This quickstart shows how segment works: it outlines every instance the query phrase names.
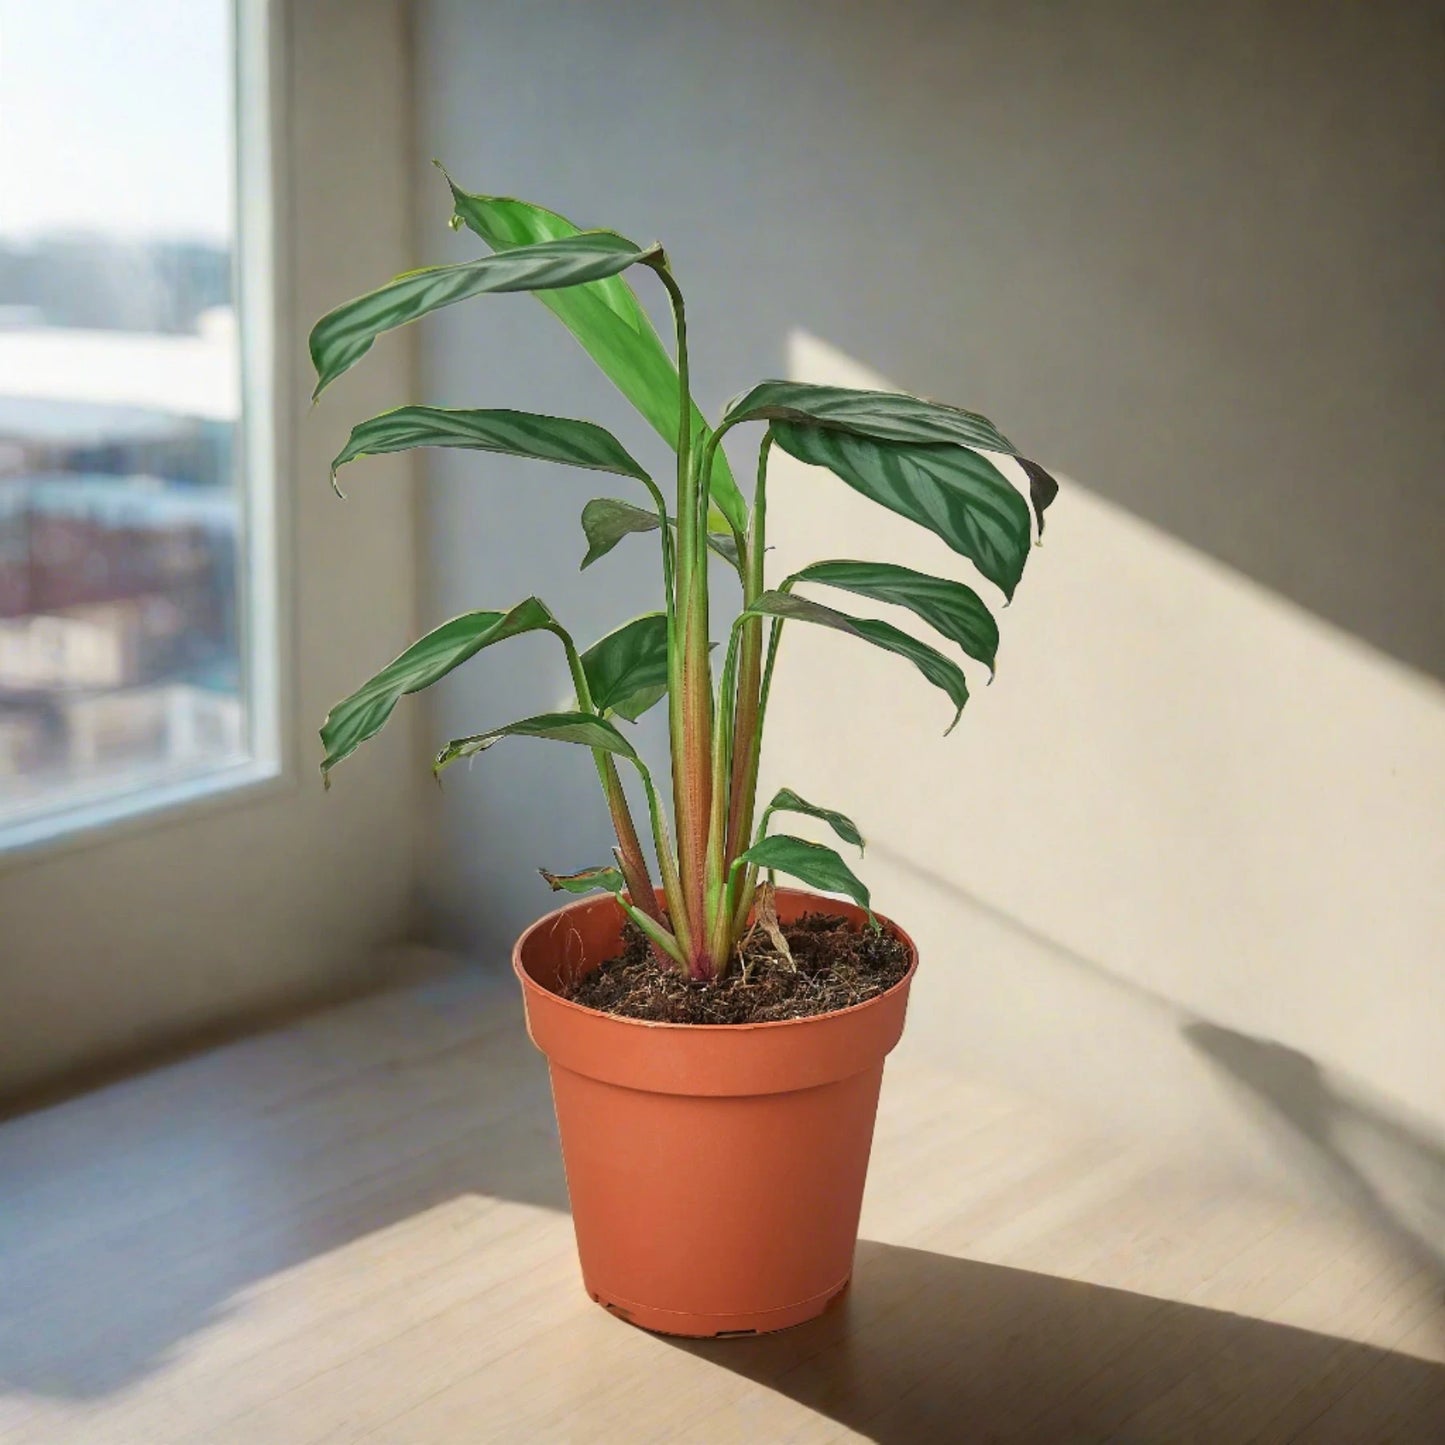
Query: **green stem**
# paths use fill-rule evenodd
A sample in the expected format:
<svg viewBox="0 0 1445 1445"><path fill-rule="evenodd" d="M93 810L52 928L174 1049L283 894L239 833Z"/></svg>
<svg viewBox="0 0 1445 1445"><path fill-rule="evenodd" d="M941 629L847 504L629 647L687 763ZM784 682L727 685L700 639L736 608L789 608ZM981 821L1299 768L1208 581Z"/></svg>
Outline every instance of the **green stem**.
<svg viewBox="0 0 1445 1445"><path fill-rule="evenodd" d="M710 812L705 893L706 897L707 953L713 964L713 977L722 977L730 961L732 943L728 880L725 874L725 842L728 818L728 784L731 767L733 741L731 724L736 686L740 635L745 629L740 618L731 631L718 697L718 725L715 731L712 765L712 804Z"/></svg>
<svg viewBox="0 0 1445 1445"><path fill-rule="evenodd" d="M762 617L749 618L744 626L739 662L733 735L730 804L724 857L732 859L747 848L755 808L757 777L760 761L759 741L761 702ZM752 606L764 590L764 558L766 547L766 470L774 435L770 427L765 433L759 449L751 527L746 552L747 566L744 578L744 608ZM735 912L737 900L733 887L729 888L730 912Z"/></svg>
<svg viewBox="0 0 1445 1445"><path fill-rule="evenodd" d="M622 894L613 895L624 911L647 937L653 945L685 971L687 966L687 957L677 938L646 914L631 905Z"/></svg>
<svg viewBox="0 0 1445 1445"><path fill-rule="evenodd" d="M686 956L691 957L693 934L684 905L684 897L674 852L665 817L650 772L639 760L637 764L645 789L664 891L668 901L668 909L674 932Z"/></svg>
<svg viewBox="0 0 1445 1445"><path fill-rule="evenodd" d="M699 506L699 493L705 494L706 478L699 481L694 456L685 308L682 293L664 263L656 270L672 301L676 329L679 406L677 445L678 558L676 572L676 621L669 652L669 712L674 794L684 908L694 944L702 942L706 916L705 875L711 795L712 673L709 655L706 544L706 505ZM710 977L712 960L694 950L689 966L695 977Z"/></svg>
<svg viewBox="0 0 1445 1445"><path fill-rule="evenodd" d="M772 619L769 630L769 642L760 691L753 745L753 758L750 775L755 789L768 703L784 622L781 617ZM740 935L745 928L754 901L757 879L757 869L749 865L744 873L741 889L733 916L734 936ZM781 590L790 590L791 580L784 582ZM749 844L745 841L739 851L744 851Z"/></svg>
<svg viewBox="0 0 1445 1445"><path fill-rule="evenodd" d="M636 907L661 925L662 917L645 856L613 756L602 749L592 749L592 754L619 844L618 860L630 894ZM564 628L556 627L554 631L563 645L580 710L596 714L585 671L574 641Z"/></svg>
<svg viewBox="0 0 1445 1445"><path fill-rule="evenodd" d="M650 478L644 478L644 484L652 495L659 514L661 540L666 616L671 627L674 610L675 568L674 557L674 545L670 523L670 518L664 495Z"/></svg>

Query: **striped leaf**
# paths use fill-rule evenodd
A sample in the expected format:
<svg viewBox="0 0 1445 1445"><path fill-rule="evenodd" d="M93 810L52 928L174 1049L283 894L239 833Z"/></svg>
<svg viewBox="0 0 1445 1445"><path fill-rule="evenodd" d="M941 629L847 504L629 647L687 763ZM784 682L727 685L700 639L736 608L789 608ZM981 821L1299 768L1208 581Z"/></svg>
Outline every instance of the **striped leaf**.
<svg viewBox="0 0 1445 1445"><path fill-rule="evenodd" d="M722 417L728 425L755 420L782 421L826 427L878 439L924 444L962 444L1014 455L1015 448L985 416L902 393L852 389L790 381L767 380L730 402Z"/></svg>
<svg viewBox="0 0 1445 1445"><path fill-rule="evenodd" d="M741 855L739 861L784 873L824 892L845 894L866 910L870 909L870 892L834 849L790 835L772 835L762 839Z"/></svg>
<svg viewBox="0 0 1445 1445"><path fill-rule="evenodd" d="M833 628L909 659L927 679L946 693L957 710L946 732L956 726L968 696L967 682L962 670L937 650L886 622L852 616L791 593L768 590L744 613L804 621Z"/></svg>
<svg viewBox="0 0 1445 1445"><path fill-rule="evenodd" d="M360 457L433 446L481 450L619 474L643 481L649 480L644 470L606 429L587 421L508 410L452 409L410 404L381 414L354 426L347 443L331 464L333 484L340 467Z"/></svg>
<svg viewBox="0 0 1445 1445"><path fill-rule="evenodd" d="M555 618L540 600L531 596L508 611L476 611L451 619L416 642L357 691L331 709L319 733L326 753L320 767L328 781L330 769L382 729L401 697L425 689L487 646L524 633L557 628Z"/></svg>
<svg viewBox="0 0 1445 1445"><path fill-rule="evenodd" d="M632 761L638 762L637 753L611 723L592 714L580 712L566 712L534 716L482 734L452 741L438 753L432 770L438 774L453 762L485 751L506 737L530 737L572 743L612 753Z"/></svg>
<svg viewBox="0 0 1445 1445"><path fill-rule="evenodd" d="M843 813L813 805L790 789L783 788L774 797L765 811L759 825L759 835L765 834L769 817L775 812L787 811L817 818L827 823L837 836L858 848L861 854L865 849L865 843L856 825Z"/></svg>
<svg viewBox="0 0 1445 1445"><path fill-rule="evenodd" d="M772 424L777 443L799 460L828 468L860 493L935 533L954 551L972 560L982 574L1011 598L1021 576L1033 538L1028 504L995 466L978 453L960 445L924 445L862 437L849 432L780 421Z"/></svg>
<svg viewBox="0 0 1445 1445"><path fill-rule="evenodd" d="M619 275L565 291L537 291L537 298L567 327L607 377L668 444L676 449L679 412L679 381L676 367L630 285ZM463 192L448 178L454 205L453 225L464 225L500 254L515 248L579 235L578 227L557 213L521 200ZM712 495L731 525L745 532L748 510L720 447L715 457L710 485ZM705 441L709 432L701 412L692 404L693 433Z"/></svg>
<svg viewBox="0 0 1445 1445"><path fill-rule="evenodd" d="M959 646L968 655L986 664L993 671L1000 634L995 620L976 592L961 583L915 571L902 565L846 560L830 560L811 565L792 575L791 582L817 582L879 601L905 607Z"/></svg>
<svg viewBox="0 0 1445 1445"><path fill-rule="evenodd" d="M313 398L360 359L369 350L377 336L457 302L482 294L557 290L611 277L637 262L656 260L662 254L660 246L642 247L610 231L593 231L522 247L466 263L425 268L400 276L378 289L346 303L325 315L310 332L310 353L318 378Z"/></svg>

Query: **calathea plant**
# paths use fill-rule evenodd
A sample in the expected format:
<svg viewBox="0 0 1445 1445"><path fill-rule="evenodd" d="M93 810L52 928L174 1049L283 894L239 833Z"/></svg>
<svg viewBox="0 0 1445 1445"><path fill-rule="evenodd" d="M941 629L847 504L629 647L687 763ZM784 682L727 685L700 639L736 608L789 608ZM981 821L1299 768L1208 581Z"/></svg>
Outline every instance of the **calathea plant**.
<svg viewBox="0 0 1445 1445"><path fill-rule="evenodd" d="M615 474L638 484L638 500L593 499L582 509L586 568L632 533L656 533L665 604L583 648L536 595L499 610L469 611L426 635L330 712L322 729L324 774L380 730L402 696L426 688L483 649L527 632L550 632L564 651L576 695L571 709L517 720L447 744L435 758L436 772L512 736L538 738L590 748L616 832L615 863L546 878L556 890L610 890L662 959L696 982L720 978L752 916L760 874L781 873L868 906L869 892L836 850L773 829L779 814L797 813L823 820L844 843L862 847L858 830L846 816L783 789L757 814L756 789L770 687L787 623L827 626L904 658L947 697L956 724L969 693L951 647L992 670L999 638L995 619L975 589L880 560L820 560L769 586L765 582L768 464L773 449L829 470L854 490L937 535L1006 598L1012 596L1057 484L981 415L907 395L769 380L741 394L711 425L690 399L685 301L665 251L606 230L581 230L555 212L517 200L463 192L451 180L454 228L466 227L490 248L479 259L411 272L326 314L310 333L318 394L362 358L379 335L452 304L487 294L530 291L555 315L676 454L673 499L609 432L587 421L508 410L403 406L356 425L332 470L365 456L433 445L496 452ZM662 790L622 727L665 698L669 714L672 828ZM724 558L740 582L741 607L719 639L720 674L715 677L708 550ZM908 610L941 637L937 647L883 620L856 616L815 597L846 592ZM649 271L669 299L677 344L671 357L623 273ZM752 505L745 502L721 443L747 426L761 426ZM635 769L642 786L662 885L660 901L618 768ZM1011 457L1025 477L1026 492L1015 487L989 454Z"/></svg>

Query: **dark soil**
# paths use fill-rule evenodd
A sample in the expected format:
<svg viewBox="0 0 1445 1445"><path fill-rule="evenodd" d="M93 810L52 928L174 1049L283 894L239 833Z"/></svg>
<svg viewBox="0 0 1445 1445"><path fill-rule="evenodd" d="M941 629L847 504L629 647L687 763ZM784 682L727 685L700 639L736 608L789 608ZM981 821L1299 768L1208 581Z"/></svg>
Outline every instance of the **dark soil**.
<svg viewBox="0 0 1445 1445"><path fill-rule="evenodd" d="M640 930L629 922L625 926L622 953L604 963L563 993L567 999L600 1011L629 1018L668 1023L736 1024L778 1021L813 1016L857 1005L889 989L904 977L909 961L905 945L882 929L857 930L841 916L812 913L780 928L792 956L791 963L758 926L740 944L729 970L718 983L689 983L675 969L661 969Z"/></svg>

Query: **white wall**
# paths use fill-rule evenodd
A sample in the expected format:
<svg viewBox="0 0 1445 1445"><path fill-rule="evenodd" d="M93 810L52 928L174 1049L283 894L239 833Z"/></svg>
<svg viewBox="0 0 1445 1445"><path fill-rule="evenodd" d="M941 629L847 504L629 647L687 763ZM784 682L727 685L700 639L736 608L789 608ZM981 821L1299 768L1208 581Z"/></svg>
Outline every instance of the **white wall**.
<svg viewBox="0 0 1445 1445"><path fill-rule="evenodd" d="M327 709L411 640L416 586L414 501L407 464L376 462L349 506L336 501L327 484L327 465L352 421L407 398L412 357L404 344L384 344L309 416L305 331L322 311L411 264L412 76L406 6L393 0L307 0L281 9L285 68L280 130L286 189L279 218L283 564L290 594L284 731L289 773L283 782L67 847L0 862L0 1095L185 1036L198 1028L359 984L375 976L379 951L408 935L420 788L409 718L402 717L322 794L316 729Z"/></svg>
<svg viewBox="0 0 1445 1445"><path fill-rule="evenodd" d="M944 744L939 701L891 664L820 636L792 640L769 770L853 813L876 840L867 876L926 943L915 1042L1114 1118L1249 1149L1238 1104L1251 1101L1293 1120L1307 1147L1327 1155L1344 1103L1445 1124L1445 1055L1441 1051L1445 619L1438 565L1445 438L1437 420L1443 239L1437 8L1426 4L1173 5L998 3L477 6L434 0L420 11L421 144L467 186L533 197L586 222L665 242L688 294L698 397L711 410L760 375L861 373L981 409L1074 479L1005 625L999 681ZM440 457L429 472L427 612L433 618L539 591L590 638L656 596L636 548L577 578L580 504L608 487L468 458ZM440 932L498 961L519 924L546 906L529 866L594 862L606 840L585 759L520 744L449 783L429 879ZM521 300L447 314L429 334L422 358L429 399L553 409L600 419L653 459L659 452L546 314ZM946 565L946 553L785 465L774 493L783 557L887 553ZM563 668L539 643L476 663L437 699L436 739L503 721L564 694ZM422 250L429 258L470 253L439 229L446 203L424 180ZM803 686L831 701L833 731L818 735ZM1293 1085L1276 1086L1275 1058L1304 1059Z"/></svg>

